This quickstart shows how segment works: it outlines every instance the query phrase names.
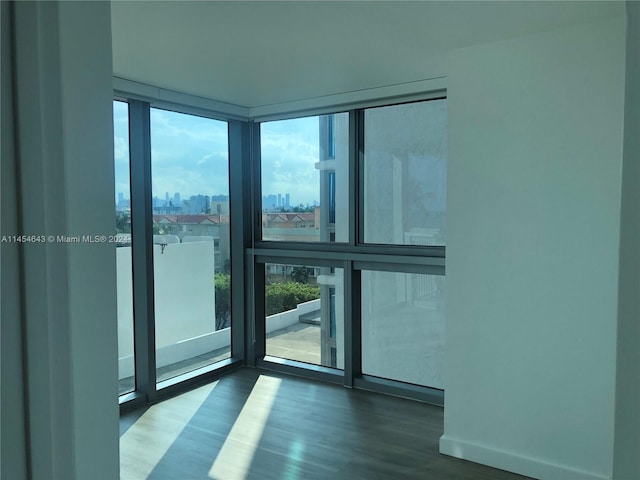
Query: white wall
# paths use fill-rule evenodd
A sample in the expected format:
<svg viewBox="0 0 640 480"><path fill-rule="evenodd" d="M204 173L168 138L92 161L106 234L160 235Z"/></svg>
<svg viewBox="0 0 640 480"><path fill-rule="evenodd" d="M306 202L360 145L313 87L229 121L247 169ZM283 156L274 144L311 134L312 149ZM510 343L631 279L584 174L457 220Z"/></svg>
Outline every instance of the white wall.
<svg viewBox="0 0 640 480"><path fill-rule="evenodd" d="M450 55L448 67L449 133L447 283L445 390L445 426L441 452L543 479L609 479L612 474L621 163L622 159L623 71L623 19L616 19L459 50Z"/></svg>
<svg viewBox="0 0 640 480"><path fill-rule="evenodd" d="M20 2L12 5L15 12L17 140L21 233L32 235L105 235L113 232L113 155L111 37L109 2ZM22 246L22 268L24 308L22 319L25 334L28 430L27 444L30 478L111 479L118 477L118 407L117 364L114 353L117 349L114 244L65 244L49 242Z"/></svg>
<svg viewBox="0 0 640 480"><path fill-rule="evenodd" d="M1 276L0 285L1 295L0 310L0 361L1 371L0 400L1 404L0 413L1 436L0 445L0 478L13 479L26 478L27 466L24 396L24 369L22 363L23 356L21 324L22 320L20 282L19 249L17 244L2 243L0 247ZM18 230L17 186L14 136L13 97L11 53L12 42L11 37L10 6L9 2L0 2L0 34L1 62L0 69L2 73L0 106L2 116L0 121L1 145L1 209L0 222L2 235L16 234Z"/></svg>
<svg viewBox="0 0 640 480"><path fill-rule="evenodd" d="M638 88L640 84L640 2L627 2L627 20L624 151L622 185L622 199L620 259L617 366L616 385L616 404L614 478L622 480L640 477L640 416L638 411L640 407L640 221L640 92Z"/></svg>

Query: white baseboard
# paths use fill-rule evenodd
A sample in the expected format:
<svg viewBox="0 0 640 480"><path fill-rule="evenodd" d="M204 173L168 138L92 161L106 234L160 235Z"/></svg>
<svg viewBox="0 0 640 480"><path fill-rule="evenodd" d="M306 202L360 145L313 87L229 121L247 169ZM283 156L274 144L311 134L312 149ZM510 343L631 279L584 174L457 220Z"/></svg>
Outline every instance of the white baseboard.
<svg viewBox="0 0 640 480"><path fill-rule="evenodd" d="M464 441L444 435L440 438L440 453L462 459L523 475L540 480L611 480L611 476L588 472L562 465L555 464L529 457L519 455L514 453Z"/></svg>

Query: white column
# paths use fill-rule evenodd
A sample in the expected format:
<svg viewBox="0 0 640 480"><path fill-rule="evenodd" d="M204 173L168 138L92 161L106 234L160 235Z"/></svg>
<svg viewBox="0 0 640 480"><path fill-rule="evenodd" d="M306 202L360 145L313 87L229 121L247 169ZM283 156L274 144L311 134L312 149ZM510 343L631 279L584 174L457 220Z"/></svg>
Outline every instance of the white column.
<svg viewBox="0 0 640 480"><path fill-rule="evenodd" d="M15 479L22 479L27 477L27 466L24 397L24 379L21 323L20 292L19 247L16 243L5 242L0 244L1 278L0 327L1 379L0 394L1 404L0 423L2 430L0 461L0 478ZM0 126L2 154L1 159L1 235L6 236L15 235L18 229L18 212L13 113L13 102L11 44L11 4L7 2L0 2L0 30L1 64L0 69L2 73L0 106L2 114Z"/></svg>
<svg viewBox="0 0 640 480"><path fill-rule="evenodd" d="M615 420L614 453L614 479L640 478L640 417L637 412L640 406L640 210L640 92L637 88L640 84L640 3L628 1L627 6L626 43L626 66L624 148L623 158L619 280Z"/></svg>
<svg viewBox="0 0 640 480"><path fill-rule="evenodd" d="M21 234L50 236L103 235L114 233L114 193L110 3L106 2L15 2L17 141ZM26 408L29 426L29 454L32 478L99 479L118 479L118 415L115 245L106 243L59 243L55 241L23 245L23 286L27 382Z"/></svg>

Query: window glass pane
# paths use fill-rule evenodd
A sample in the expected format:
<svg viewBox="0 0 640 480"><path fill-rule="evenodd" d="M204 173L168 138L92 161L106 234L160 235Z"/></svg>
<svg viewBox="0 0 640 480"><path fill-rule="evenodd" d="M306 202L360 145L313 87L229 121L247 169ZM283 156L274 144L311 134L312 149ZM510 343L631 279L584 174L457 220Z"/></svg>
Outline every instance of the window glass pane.
<svg viewBox="0 0 640 480"><path fill-rule="evenodd" d="M344 368L344 326L343 268L314 267L295 265L265 264L266 334L266 354L272 356L340 369Z"/></svg>
<svg viewBox="0 0 640 480"><path fill-rule="evenodd" d="M133 320L131 239L130 178L129 135L128 103L113 101L114 129L114 157L115 179L115 214L117 239L121 240L116 244L118 343L119 372L119 393L124 394L133 391L135 387Z"/></svg>
<svg viewBox="0 0 640 480"><path fill-rule="evenodd" d="M365 110L364 205L364 242L382 244L425 245L445 245L446 166L447 160L447 112L446 99L369 109Z"/></svg>
<svg viewBox="0 0 640 480"><path fill-rule="evenodd" d="M277 241L348 242L348 211L348 159L348 113L326 115L262 123L261 128L262 222L262 239Z"/></svg>
<svg viewBox="0 0 640 480"><path fill-rule="evenodd" d="M152 183L154 244L154 282L157 382L230 357L230 256L228 154L228 126L225 122L151 108Z"/></svg>
<svg viewBox="0 0 640 480"><path fill-rule="evenodd" d="M443 368L445 335L444 324L445 276L373 271L362 271L361 279L362 295L362 369L365 374L436 388L443 389Z"/></svg>

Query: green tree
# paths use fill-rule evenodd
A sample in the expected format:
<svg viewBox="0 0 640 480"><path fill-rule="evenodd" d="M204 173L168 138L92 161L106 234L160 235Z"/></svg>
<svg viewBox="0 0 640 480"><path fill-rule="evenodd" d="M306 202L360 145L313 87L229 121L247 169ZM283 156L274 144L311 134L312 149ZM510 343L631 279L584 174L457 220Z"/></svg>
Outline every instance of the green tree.
<svg viewBox="0 0 640 480"><path fill-rule="evenodd" d="M305 284L308 283L308 278L309 276L307 267L294 267L292 270L291 275L291 279L295 282L301 283Z"/></svg>
<svg viewBox="0 0 640 480"><path fill-rule="evenodd" d="M116 233L131 233L131 222L130 215L126 213L122 212L116 212Z"/></svg>
<svg viewBox="0 0 640 480"><path fill-rule="evenodd" d="M273 283L266 286L265 294L266 296L266 315L270 315L286 311L295 309L298 304L320 298L320 288L314 285L304 284L296 282L285 282L283 283ZM230 286L230 275L217 272L214 276L215 300L215 319L216 331L230 326L231 309Z"/></svg>
<svg viewBox="0 0 640 480"><path fill-rule="evenodd" d="M292 211L298 213L310 213L314 212L314 208L313 206L305 205L301 203L297 206L293 207Z"/></svg>
<svg viewBox="0 0 640 480"><path fill-rule="evenodd" d="M215 302L215 321L216 331L230 326L231 305L230 292L230 275L221 273L216 273L214 276Z"/></svg>

